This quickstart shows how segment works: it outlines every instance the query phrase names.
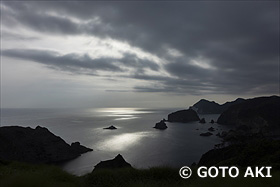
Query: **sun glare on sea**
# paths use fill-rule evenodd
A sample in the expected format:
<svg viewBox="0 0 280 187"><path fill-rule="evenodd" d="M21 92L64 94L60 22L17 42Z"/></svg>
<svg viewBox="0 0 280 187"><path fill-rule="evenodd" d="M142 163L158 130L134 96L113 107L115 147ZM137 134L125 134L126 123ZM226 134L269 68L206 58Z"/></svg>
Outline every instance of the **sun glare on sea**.
<svg viewBox="0 0 280 187"><path fill-rule="evenodd" d="M146 111L145 109L141 108L101 108L99 109L95 109L95 112L97 112L101 115L107 116L110 117L115 117L115 120L126 120L138 118L138 115L141 114L147 113L151 113L151 111Z"/></svg>
<svg viewBox="0 0 280 187"><path fill-rule="evenodd" d="M97 143L97 145L95 146L98 150L107 151L121 151L126 149L136 144L140 143L141 139L148 136L151 136L152 134L148 132L137 132L135 133L126 133L118 135L113 136L107 140Z"/></svg>

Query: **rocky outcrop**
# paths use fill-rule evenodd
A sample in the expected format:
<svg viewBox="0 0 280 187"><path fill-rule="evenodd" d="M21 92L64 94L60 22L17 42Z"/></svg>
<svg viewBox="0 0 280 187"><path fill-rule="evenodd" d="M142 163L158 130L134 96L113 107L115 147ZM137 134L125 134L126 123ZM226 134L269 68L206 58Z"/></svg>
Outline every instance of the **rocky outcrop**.
<svg viewBox="0 0 280 187"><path fill-rule="evenodd" d="M190 109L186 110L183 110L177 111L168 115L168 121L171 122L178 122L185 123L194 121L198 121L200 120L197 114L194 110Z"/></svg>
<svg viewBox="0 0 280 187"><path fill-rule="evenodd" d="M99 162L95 167L93 171L99 169L111 169L128 168L132 168L131 164L127 163L122 156L122 155L119 154L113 159Z"/></svg>
<svg viewBox="0 0 280 187"><path fill-rule="evenodd" d="M200 119L199 123L203 123L202 124L206 123L205 118L201 118L203 119Z"/></svg>
<svg viewBox="0 0 280 187"><path fill-rule="evenodd" d="M212 132L216 130L212 127L211 127L207 129L209 130L207 131L212 131Z"/></svg>
<svg viewBox="0 0 280 187"><path fill-rule="evenodd" d="M213 124L214 123L215 123L213 119L209 122Z"/></svg>
<svg viewBox="0 0 280 187"><path fill-rule="evenodd" d="M82 146L81 146L79 142L72 143L71 146L65 142L62 138L56 136L52 133L46 128L38 126L34 129L28 127L10 126L5 127L0 127L0 160L14 161L18 161L34 163L56 163L65 161L73 159L81 155L81 154L93 150Z"/></svg>
<svg viewBox="0 0 280 187"><path fill-rule="evenodd" d="M113 130L118 129L114 126L112 125L110 126L102 129L104 129Z"/></svg>
<svg viewBox="0 0 280 187"><path fill-rule="evenodd" d="M207 101L209 100L202 99L198 102L194 104L191 108L192 108L198 112L200 114L220 114L224 111L228 109L231 106L240 103L244 102L244 99L239 98L234 101L230 102L227 102L221 105L213 101Z"/></svg>
<svg viewBox="0 0 280 187"><path fill-rule="evenodd" d="M71 143L71 149L79 154L85 153L93 150L91 149L86 147L80 144L80 142L73 142L75 143Z"/></svg>
<svg viewBox="0 0 280 187"><path fill-rule="evenodd" d="M226 131L222 131L220 134L220 132L215 135L219 137L221 138L224 138L227 134L227 132Z"/></svg>
<svg viewBox="0 0 280 187"><path fill-rule="evenodd" d="M166 130L164 129L168 128L165 122L165 120L161 120L160 122L156 123L155 127L154 128L162 130Z"/></svg>
<svg viewBox="0 0 280 187"><path fill-rule="evenodd" d="M201 133L200 136L209 136L214 135L212 133L208 132L204 133Z"/></svg>
<svg viewBox="0 0 280 187"><path fill-rule="evenodd" d="M247 100L239 104L234 105L229 108L221 114L217 121L217 123L225 125L232 125L234 129L238 132L242 132L246 134L253 134L260 133L266 136L280 136L280 97L276 96L272 96L270 97L260 97Z"/></svg>

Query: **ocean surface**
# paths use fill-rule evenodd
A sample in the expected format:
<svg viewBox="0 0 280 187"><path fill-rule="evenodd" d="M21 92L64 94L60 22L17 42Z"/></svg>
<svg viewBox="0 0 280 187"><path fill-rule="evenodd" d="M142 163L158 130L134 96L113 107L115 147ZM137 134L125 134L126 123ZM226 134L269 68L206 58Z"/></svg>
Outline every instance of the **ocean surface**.
<svg viewBox="0 0 280 187"><path fill-rule="evenodd" d="M134 108L90 108L86 109L1 109L1 126L28 126L33 128L37 126L47 127L53 133L61 137L69 144L78 140L81 144L93 149L94 151L84 154L76 159L67 162L60 165L64 170L76 175L82 175L92 171L95 165L102 160L113 159L118 153L122 154L126 161L130 163L137 168L147 168L155 166L163 166L180 167L191 164L194 162L198 162L202 154L211 149L222 140L214 135L228 128L217 124L209 124L211 119L217 120L220 115L199 115L206 119L207 124L201 124L197 122L185 123L167 123L168 129L162 131L153 128L155 124L165 117L166 120L168 114L180 109L156 109ZM211 137L207 137L198 136L200 133L207 132L212 125L216 130ZM112 125L116 126L118 130L104 130L103 128Z"/></svg>

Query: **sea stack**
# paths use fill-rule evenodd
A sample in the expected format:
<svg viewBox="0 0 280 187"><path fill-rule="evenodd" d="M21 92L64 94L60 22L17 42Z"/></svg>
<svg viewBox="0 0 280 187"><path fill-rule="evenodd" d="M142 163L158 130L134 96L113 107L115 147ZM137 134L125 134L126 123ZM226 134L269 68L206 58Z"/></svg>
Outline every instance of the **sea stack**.
<svg viewBox="0 0 280 187"><path fill-rule="evenodd" d="M168 128L165 122L165 119L161 120L160 122L156 123L155 127L154 128L162 130L164 130Z"/></svg>

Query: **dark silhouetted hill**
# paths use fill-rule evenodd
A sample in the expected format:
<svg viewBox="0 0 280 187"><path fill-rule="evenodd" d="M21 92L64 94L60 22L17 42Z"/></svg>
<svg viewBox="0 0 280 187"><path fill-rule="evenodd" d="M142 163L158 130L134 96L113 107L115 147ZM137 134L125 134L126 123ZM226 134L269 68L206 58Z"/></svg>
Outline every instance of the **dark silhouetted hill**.
<svg viewBox="0 0 280 187"><path fill-rule="evenodd" d="M245 101L244 99L239 98L234 101L228 102L227 102L221 105L213 101L209 101L204 99L202 99L198 102L194 104L191 108L197 111L197 113L202 114L220 114L231 106L236 104L241 103Z"/></svg>
<svg viewBox="0 0 280 187"><path fill-rule="evenodd" d="M33 163L56 163L73 159L81 155L81 154L93 150L82 146L79 142L75 142L70 145L65 142L62 138L56 136L47 129L42 127L38 126L34 129L28 127L10 126L5 127L0 127L0 160L15 161L19 161Z"/></svg>
<svg viewBox="0 0 280 187"><path fill-rule="evenodd" d="M219 124L228 125L233 125L235 129L249 133L255 134L256 133L260 133L265 136L280 136L280 96L271 96L269 97L260 97L251 99L247 99L247 100L241 103L234 105L230 107L225 111L221 114L217 121Z"/></svg>

